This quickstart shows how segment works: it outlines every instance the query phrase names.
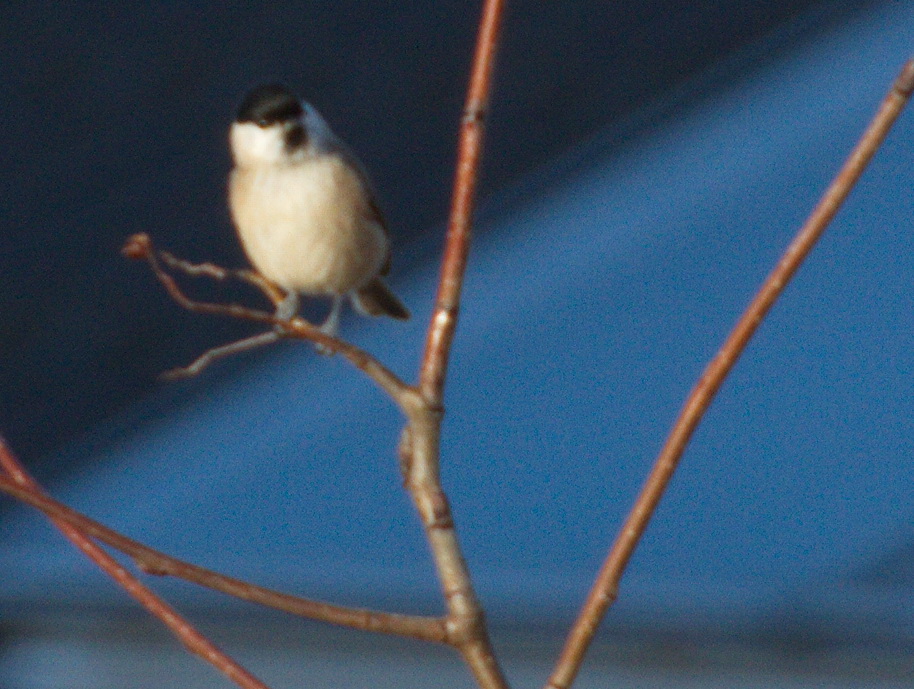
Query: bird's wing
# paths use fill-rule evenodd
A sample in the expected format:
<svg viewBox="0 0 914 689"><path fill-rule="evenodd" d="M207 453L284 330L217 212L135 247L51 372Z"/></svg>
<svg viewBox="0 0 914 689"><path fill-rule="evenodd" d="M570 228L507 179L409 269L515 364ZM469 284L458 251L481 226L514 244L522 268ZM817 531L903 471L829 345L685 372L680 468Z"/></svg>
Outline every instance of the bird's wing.
<svg viewBox="0 0 914 689"><path fill-rule="evenodd" d="M360 182L367 191L366 195L368 202L365 211L369 220L380 226L388 240L387 254L379 274L385 275L389 273L391 265L390 236L386 220L377 200L377 195L372 181L362 163L352 152L345 143L336 138L333 145L336 151L357 174Z"/></svg>

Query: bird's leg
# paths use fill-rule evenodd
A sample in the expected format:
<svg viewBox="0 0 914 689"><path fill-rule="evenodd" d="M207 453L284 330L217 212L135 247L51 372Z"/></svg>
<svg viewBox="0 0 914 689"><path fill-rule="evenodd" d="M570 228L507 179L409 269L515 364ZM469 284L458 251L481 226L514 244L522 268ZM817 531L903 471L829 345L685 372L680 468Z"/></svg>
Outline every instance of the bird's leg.
<svg viewBox="0 0 914 689"><path fill-rule="evenodd" d="M334 337L338 336L340 318L344 297L339 295L333 297L333 303L330 312L325 320L319 327L320 331L329 336ZM333 352L320 344L315 344L316 348L319 353L326 355L332 355Z"/></svg>
<svg viewBox="0 0 914 689"><path fill-rule="evenodd" d="M319 328L324 334L334 337L338 336L340 317L344 296L334 296L331 310L324 322Z"/></svg>
<svg viewBox="0 0 914 689"><path fill-rule="evenodd" d="M333 297L333 303L330 312L325 320L319 327L320 332L335 338L338 333L341 313L344 297L339 295ZM296 316L300 305L299 295L291 290L277 306L275 313L277 319L286 321ZM321 345L315 344L317 350L320 354L331 355L332 351ZM282 325L276 325L275 332L280 336L287 333Z"/></svg>
<svg viewBox="0 0 914 689"><path fill-rule="evenodd" d="M289 291L281 302L277 305L275 313L275 318L282 320L289 320L297 314L299 309L299 295L294 291Z"/></svg>

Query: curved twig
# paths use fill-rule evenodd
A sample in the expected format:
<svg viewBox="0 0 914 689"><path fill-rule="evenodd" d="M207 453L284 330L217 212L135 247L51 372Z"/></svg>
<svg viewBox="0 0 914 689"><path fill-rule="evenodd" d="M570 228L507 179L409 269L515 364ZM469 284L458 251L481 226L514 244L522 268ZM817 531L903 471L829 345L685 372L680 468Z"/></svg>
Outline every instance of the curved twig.
<svg viewBox="0 0 914 689"><path fill-rule="evenodd" d="M620 579L664 492L693 433L718 390L765 316L831 221L879 147L914 90L914 59L906 64L858 143L808 219L789 246L690 393L639 495L606 559L571 631L552 675L546 685L546 689L567 689L575 678L591 641L607 609L616 600Z"/></svg>
<svg viewBox="0 0 914 689"><path fill-rule="evenodd" d="M272 284L249 271L230 271L211 264L192 264L175 258L166 252L157 251L148 235L141 233L129 237L122 250L123 254L132 259L146 261L159 281L174 301L184 308L192 312L226 317L269 325L278 331L277 337L308 340L318 343L331 352L338 353L371 378L403 408L405 397L412 388L367 352L341 339L330 336L300 317L285 320L278 318L272 313L235 304L224 304L196 301L186 295L171 275L163 269L159 259L163 258L167 263L189 273L207 275L219 279L238 277L259 287L274 304L282 300L282 294Z"/></svg>

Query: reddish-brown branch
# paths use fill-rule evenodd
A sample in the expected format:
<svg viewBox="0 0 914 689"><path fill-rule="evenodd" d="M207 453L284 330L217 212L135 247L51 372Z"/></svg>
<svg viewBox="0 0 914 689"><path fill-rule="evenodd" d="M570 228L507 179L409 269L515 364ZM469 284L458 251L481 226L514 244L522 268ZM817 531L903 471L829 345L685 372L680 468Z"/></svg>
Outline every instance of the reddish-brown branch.
<svg viewBox="0 0 914 689"><path fill-rule="evenodd" d="M402 465L405 469L405 482L424 527L448 609L447 622L450 637L483 689L506 689L508 685L490 643L482 609L475 592L456 532L449 504L440 482L440 438L443 392L450 350L456 327L463 278L470 246L472 220L484 134L484 126L504 5L503 0L487 0L484 4L467 97L462 119L451 211L437 295L419 375L419 390L403 397L401 405L410 421L401 448Z"/></svg>
<svg viewBox="0 0 914 689"><path fill-rule="evenodd" d="M159 281L174 300L180 305L191 312L222 316L269 325L282 331L282 337L314 341L332 352L339 353L357 368L367 374L402 407L404 397L412 388L368 353L341 339L329 336L313 325L298 317L285 321L267 312L234 304L221 304L196 301L185 295L172 276L162 268L159 259L166 261L169 265L188 273L206 275L219 279L237 277L258 286L272 302L278 303L283 295L269 282L249 271L230 271L211 264L192 264L174 257L166 252L157 252L147 234L137 234L129 237L122 250L123 254L132 259L146 261Z"/></svg>
<svg viewBox="0 0 914 689"><path fill-rule="evenodd" d="M83 534L106 544L132 558L140 569L150 574L162 576L174 576L238 598L303 617L361 630L403 636L436 643L447 643L447 637L443 621L437 618L384 613L364 609L350 608L293 596L262 587L209 570L166 555L119 533L81 514L44 494L22 485L11 478L0 475L0 490L40 510L50 517L76 528Z"/></svg>
<svg viewBox="0 0 914 689"><path fill-rule="evenodd" d="M831 221L879 147L914 90L914 59L905 65L879 109L842 168L732 331L691 392L659 455L651 472L606 559L567 640L553 674L546 685L547 689L568 689L576 676L588 647L607 609L616 599L621 577L663 494L693 433L718 390L765 316Z"/></svg>
<svg viewBox="0 0 914 689"><path fill-rule="evenodd" d="M504 5L503 0L489 0L483 10L468 93L463 113L451 207L436 303L428 331L420 377L420 388L425 398L434 406L441 406L450 350L456 328L464 273L470 248L472 223L492 77Z"/></svg>
<svg viewBox="0 0 914 689"><path fill-rule="evenodd" d="M205 274L218 279L225 279L230 276L235 276L236 272L214 266L209 269L204 269L208 264L192 264L176 259L166 252L158 252L154 247L148 234L140 233L128 238L122 250L122 254L134 260L146 260L156 277L172 298L181 306L191 312L223 316L275 326L282 323L270 313L233 304L221 304L196 301L186 296L171 275L162 268L160 257L172 266L192 274ZM189 271L188 266L200 269L197 271ZM265 282L258 284L269 284Z"/></svg>
<svg viewBox="0 0 914 689"><path fill-rule="evenodd" d="M121 250L122 255L130 259L151 261L154 272L161 279L162 271L158 269L157 261L160 260L173 270L177 270L191 276L203 276L220 281L232 279L243 281L259 289L276 307L285 296L281 289L255 271L243 269L228 269L209 262L195 264L177 257L166 251L155 251L148 233L137 233L127 239Z"/></svg>
<svg viewBox="0 0 914 689"><path fill-rule="evenodd" d="M244 689L267 689L269 688L219 649L171 607L141 583L115 560L78 529L62 519L52 517L51 520L63 534L70 541L154 616L167 626L189 651L204 659ZM2 479L19 486L29 495L44 496L40 487L17 460L1 436L0 438L0 467L8 474Z"/></svg>

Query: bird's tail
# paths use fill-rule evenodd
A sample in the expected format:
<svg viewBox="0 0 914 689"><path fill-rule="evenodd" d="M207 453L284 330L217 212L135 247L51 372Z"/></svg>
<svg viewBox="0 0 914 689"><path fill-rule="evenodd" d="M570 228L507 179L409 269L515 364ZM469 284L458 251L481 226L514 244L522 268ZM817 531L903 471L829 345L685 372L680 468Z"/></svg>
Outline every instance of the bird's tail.
<svg viewBox="0 0 914 689"><path fill-rule="evenodd" d="M352 303L357 310L364 315L377 316L386 315L399 320L408 320L411 314L380 277L376 277L365 286L351 294Z"/></svg>

